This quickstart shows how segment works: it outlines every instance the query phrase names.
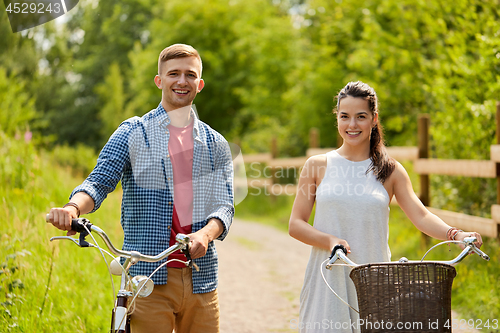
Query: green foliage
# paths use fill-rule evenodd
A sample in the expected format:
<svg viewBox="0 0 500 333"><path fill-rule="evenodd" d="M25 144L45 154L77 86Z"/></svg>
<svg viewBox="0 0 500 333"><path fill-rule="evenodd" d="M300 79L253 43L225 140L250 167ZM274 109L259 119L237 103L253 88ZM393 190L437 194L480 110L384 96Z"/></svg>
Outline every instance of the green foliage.
<svg viewBox="0 0 500 333"><path fill-rule="evenodd" d="M470 255L455 267L457 271L457 275L453 282L452 301L452 309L458 312L465 319L481 319L483 323L487 320L492 320L500 317L500 310L498 303L500 292L496 286L499 282L500 270L498 263L500 259L500 250L498 240L491 238L483 238L484 242L482 250L490 256L490 261L486 261L475 255ZM391 207L389 242L392 254L392 261L404 256L410 259L420 259L431 246L437 244L438 240L432 240L428 246L423 246L421 235L406 217L399 207ZM460 250L455 244L450 247L442 245L430 252L425 260L451 260L459 254ZM490 332L498 332L497 329Z"/></svg>
<svg viewBox="0 0 500 333"><path fill-rule="evenodd" d="M91 148L82 144L77 144L74 148L67 145L59 145L54 147L48 154L51 162L55 165L68 168L73 174L82 177L86 177L91 172L95 165L97 157L94 150Z"/></svg>
<svg viewBox="0 0 500 333"><path fill-rule="evenodd" d="M0 131L0 178L1 186L11 190L15 192L17 190L21 193L33 183L36 175L30 167L38 162L37 158L34 154L34 149L33 144L21 139L13 139L7 136L4 132Z"/></svg>
<svg viewBox="0 0 500 333"><path fill-rule="evenodd" d="M35 118L36 114L34 107L34 98L31 97L25 89L25 84L16 80L14 73L7 75L6 70L0 66L0 131L13 136L16 132L28 130L29 122Z"/></svg>
<svg viewBox="0 0 500 333"><path fill-rule="evenodd" d="M350 80L363 80L374 87L380 99L380 120L386 131L387 142L391 145L416 145L416 121L418 113L429 113L431 117L431 156L438 158L489 159L489 145L495 144L495 100L500 99L500 12L495 1L460 0L452 4L428 1L367 1L362 4L346 1L310 0L306 6L297 7L296 24L300 25L307 47L299 54L300 66L294 74L297 84L285 96L293 116L290 125L295 136L300 138L302 155L307 147L309 127L320 128L322 146L336 146L336 132L333 117L328 112L335 106L332 97ZM455 178L432 176L432 206L479 215L488 216L496 195L495 183L491 180Z"/></svg>
<svg viewBox="0 0 500 333"><path fill-rule="evenodd" d="M49 242L49 237L64 234L45 222L45 215L51 207L60 206L65 203L72 189L81 182L81 178L73 178L65 168L60 168L48 154L40 154L31 143L14 139L0 132L0 315L0 332L52 332L56 331L101 332L108 329L113 301L109 278L99 253L90 249L81 249L68 242ZM110 236L113 242L119 245L122 238L122 233L119 221L120 193L109 196L102 211L91 216L92 221L103 228ZM67 147L59 152L75 156L78 152L70 153ZM91 157L89 151L88 158L95 162L95 156Z"/></svg>
<svg viewBox="0 0 500 333"><path fill-rule="evenodd" d="M142 115L159 104L161 94L153 82L157 69L157 56L163 48L173 43L186 43L197 47L203 59L205 87L195 100L200 118L241 146L244 153L268 151L271 139L277 137L280 156L302 156L309 145L309 128L319 127L321 147L334 147L337 143L335 117L330 113L335 106L334 95L350 80L363 80L375 88L380 98L380 116L389 145L416 145L416 120L419 112L431 115L431 158L489 159L489 145L495 143L495 101L500 99L500 10L497 1L471 0L439 1L415 0L369 0L364 2L317 0L259 0L248 2L237 0L202 0L184 1L131 0L81 1L63 24L51 22L22 33L12 34L5 11L0 13L0 198L1 261L5 263L0 295L10 314L0 320L0 331L30 331L49 331L52 324L58 331L76 327L82 331L103 330L109 318L106 314L96 322L73 313L88 310L75 303L87 298L85 286L104 277L85 277L71 300L61 290L74 292L72 288L48 289L50 272L54 273L50 288L72 285L71 277L90 270L84 264L61 268L78 249L65 245L48 247L45 241L54 231L37 222L55 201L62 204L78 181L67 174L66 169L79 176L87 174L95 162L95 151L77 143L99 149L121 121L133 115ZM496 196L495 180L431 176L432 206L488 217ZM477 267L469 266L468 259L459 269L456 285L461 287L454 304L464 313L469 313L466 297L472 297L475 308L487 313L497 302L498 265L479 263ZM267 195L252 193L236 208L239 216L274 221L285 229L292 201L290 197L279 197L273 202ZM407 229L398 227L409 224L393 209L391 236L394 254L408 255L417 251L419 240L411 226ZM58 143L50 153L39 153L35 144L47 144ZM98 308L111 301L91 298L86 306ZM484 266L488 273L473 281L471 292L465 286ZM486 240L487 253L498 253L494 240ZM25 250L37 255L3 259ZM15 297L8 298L3 293L10 284ZM475 306L488 297L492 301L483 308ZM101 222L116 221L119 217L111 216ZM28 310L41 308L43 316ZM486 297L482 290L494 290Z"/></svg>
<svg viewBox="0 0 500 333"><path fill-rule="evenodd" d="M22 280L18 278L18 274L20 267L17 258L32 254L26 250L22 250L22 251L9 254L5 257L5 261L0 266L0 316L4 321L4 326L11 330L19 325L17 323L18 317L13 316L11 309L14 309L22 304L24 299L21 295L25 286ZM2 247L6 247L7 253L9 245L1 244Z"/></svg>
<svg viewBox="0 0 500 333"><path fill-rule="evenodd" d="M309 46L301 55L302 65L295 77L307 77L296 85L290 97L299 124L305 124L299 131L303 141L307 141L307 129L313 126L321 129L322 141L334 146L336 132L331 130L331 122L326 123L325 113L334 106L332 98L349 80L362 80L372 85L378 93L381 109L381 122L385 126L388 142L392 145L416 145L416 117L418 113L430 113L433 124L433 133L443 133L457 150L464 147L463 143L454 142L456 133L461 133L460 129L447 127L451 119L445 123L440 120L440 114L453 119L451 123L466 127L469 123L457 121L457 114L464 118L477 117L480 106L475 107L476 113L463 112L477 104L484 104L483 113L493 114L492 101L499 98L500 70L498 59L500 55L499 18L498 5L493 2L460 0L452 5L429 1L369 1L362 4L346 1L311 0L298 17L309 23L301 28ZM495 123L489 122L480 135L490 138ZM449 150L449 144L435 136L435 145Z"/></svg>
<svg viewBox="0 0 500 333"><path fill-rule="evenodd" d="M103 138L108 138L116 129L122 121L133 116L130 112L127 113L125 109L125 103L126 97L124 93L124 80L121 74L119 65L114 61L109 68L109 72L105 78L103 83L97 86L96 90L103 101L105 101L99 112L99 117L102 123L101 134Z"/></svg>
<svg viewBox="0 0 500 333"><path fill-rule="evenodd" d="M37 65L39 58L35 45L34 38L34 28L26 33L12 33L6 11L2 10L0 14L0 67L7 69L7 74L15 73L19 77L23 79L27 79L30 83L36 75Z"/></svg>
<svg viewBox="0 0 500 333"><path fill-rule="evenodd" d="M289 18L283 15L267 1L260 0L250 3L242 1L232 1L229 6L225 0L196 0L188 3L184 1L170 1L159 4L152 9L156 16L147 27L151 42L144 46L136 42L133 51L129 55L132 65L130 72L130 106L135 114L139 115L158 105L160 98L159 92L152 79L157 72L157 58L162 49L174 43L186 43L195 46L200 53L203 61L203 77L205 84L203 91L196 97L195 102L200 118L232 140L238 141L245 151L262 151L268 149L271 133L286 133L289 114L283 110L281 95L288 90L287 74L294 65L293 56L296 51L295 41L299 38L297 31L289 29Z"/></svg>
<svg viewBox="0 0 500 333"><path fill-rule="evenodd" d="M478 159L489 159L491 145L495 143L495 103L491 99L476 105L462 95L458 95L454 104L444 106L445 110L436 113L432 118L432 124L431 128L433 157L445 158ZM432 202L433 206L480 216L490 217L491 205L496 203L496 181L492 179L487 179L441 176L431 176L432 192Z"/></svg>
<svg viewBox="0 0 500 333"><path fill-rule="evenodd" d="M236 208L236 217L271 225L281 230L286 231L288 230L288 224L292 205L293 205L294 196L283 195L279 196L272 196L262 188L249 188L249 192L247 196Z"/></svg>

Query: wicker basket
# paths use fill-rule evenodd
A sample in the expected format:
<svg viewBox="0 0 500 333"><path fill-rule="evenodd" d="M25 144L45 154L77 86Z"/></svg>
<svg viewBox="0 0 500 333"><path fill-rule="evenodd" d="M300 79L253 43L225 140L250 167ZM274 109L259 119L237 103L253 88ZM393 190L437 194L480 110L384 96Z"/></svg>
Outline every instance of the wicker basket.
<svg viewBox="0 0 500 333"><path fill-rule="evenodd" d="M451 293L453 280L456 275L456 269L449 265L434 263L384 263L382 264L370 264L357 267L351 271L350 276L356 287L360 317L360 327L362 332L451 332L450 328L444 325L451 326Z"/></svg>

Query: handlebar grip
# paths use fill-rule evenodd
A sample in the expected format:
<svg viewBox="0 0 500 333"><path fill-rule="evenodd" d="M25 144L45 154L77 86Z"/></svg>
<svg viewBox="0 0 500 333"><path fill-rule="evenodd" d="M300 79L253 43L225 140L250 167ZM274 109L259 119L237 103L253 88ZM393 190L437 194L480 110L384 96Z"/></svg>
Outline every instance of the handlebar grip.
<svg viewBox="0 0 500 333"><path fill-rule="evenodd" d="M476 253L482 258L487 261L491 260L490 259L490 257L485 253L478 248L476 247L474 247L474 252Z"/></svg>
<svg viewBox="0 0 500 333"><path fill-rule="evenodd" d="M86 227L90 232L90 230L92 226L91 222L87 219L83 218L80 218L76 219L72 219L71 226L71 230L75 231L79 233L86 232Z"/></svg>
<svg viewBox="0 0 500 333"><path fill-rule="evenodd" d="M343 245L339 244L337 245L333 248L330 256L329 259L333 259L332 258L339 249L343 251L346 256L347 254L347 250Z"/></svg>

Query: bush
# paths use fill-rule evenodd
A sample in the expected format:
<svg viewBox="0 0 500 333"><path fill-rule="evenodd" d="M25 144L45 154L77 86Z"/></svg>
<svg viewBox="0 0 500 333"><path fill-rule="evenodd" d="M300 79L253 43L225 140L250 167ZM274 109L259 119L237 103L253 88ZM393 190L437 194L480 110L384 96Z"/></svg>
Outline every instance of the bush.
<svg viewBox="0 0 500 333"><path fill-rule="evenodd" d="M92 170L95 165L97 157L93 148L78 143L74 148L68 145L57 145L50 153L50 159L52 163L70 169L75 176L87 176Z"/></svg>

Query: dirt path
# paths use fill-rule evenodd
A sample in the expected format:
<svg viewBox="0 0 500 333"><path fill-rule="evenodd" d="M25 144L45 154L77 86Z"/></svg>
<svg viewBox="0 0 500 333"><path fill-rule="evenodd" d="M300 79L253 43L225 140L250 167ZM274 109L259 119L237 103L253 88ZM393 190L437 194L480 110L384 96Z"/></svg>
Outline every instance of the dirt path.
<svg viewBox="0 0 500 333"><path fill-rule="evenodd" d="M298 320L299 302L299 296L303 281L303 277L309 254L309 247L291 238L288 234L271 227L256 223L251 223L235 220L228 236L225 241L216 244L219 255L219 293L221 308L221 333L294 332L290 327L290 320L294 319Z"/></svg>
<svg viewBox="0 0 500 333"><path fill-rule="evenodd" d="M293 239L286 233L258 223L250 223L235 219L230 232L225 241L216 244L219 255L219 294L221 310L221 333L250 333L281 332L297 332L293 327L293 323L298 320L300 290L303 282L303 278L309 255L310 247ZM454 333L471 333L479 331L453 330Z"/></svg>

